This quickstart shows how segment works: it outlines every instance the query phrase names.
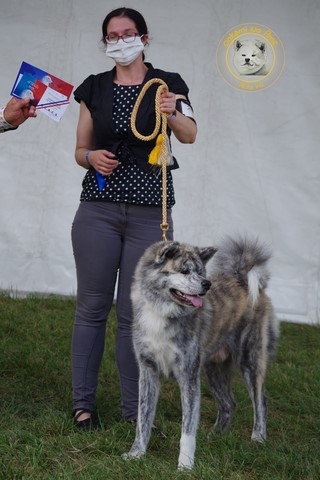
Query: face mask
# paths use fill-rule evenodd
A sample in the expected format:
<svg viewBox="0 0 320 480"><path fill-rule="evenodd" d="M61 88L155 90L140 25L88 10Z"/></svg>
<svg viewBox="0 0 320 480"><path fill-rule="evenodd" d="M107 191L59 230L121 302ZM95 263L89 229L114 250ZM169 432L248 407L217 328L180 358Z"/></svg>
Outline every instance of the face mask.
<svg viewBox="0 0 320 480"><path fill-rule="evenodd" d="M124 66L131 64L135 60L137 59L140 54L144 49L144 45L141 40L141 38L137 36L133 42L127 43L122 40L124 39L119 39L116 44L107 44L106 56L113 59L117 64Z"/></svg>

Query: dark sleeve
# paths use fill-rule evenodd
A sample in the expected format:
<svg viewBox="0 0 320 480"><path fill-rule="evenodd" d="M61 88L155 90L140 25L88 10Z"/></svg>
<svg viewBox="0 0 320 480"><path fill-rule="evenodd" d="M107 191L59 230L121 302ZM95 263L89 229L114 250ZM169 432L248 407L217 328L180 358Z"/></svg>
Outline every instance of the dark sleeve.
<svg viewBox="0 0 320 480"><path fill-rule="evenodd" d="M186 96L188 99L189 90L188 86L182 78L178 73L173 73L169 75L168 83L169 91L176 94L180 94Z"/></svg>
<svg viewBox="0 0 320 480"><path fill-rule="evenodd" d="M189 89L187 85L180 75L179 73L165 71L160 69L152 69L152 78L159 78L163 80L168 85L169 91L176 94L180 94L185 96L188 98Z"/></svg>
<svg viewBox="0 0 320 480"><path fill-rule="evenodd" d="M188 95L189 93L189 89L186 83L185 82L178 73L167 73L168 77L167 76L166 82L168 86L170 92L177 94L182 95L186 97L186 103L190 106L192 111L193 111L193 109ZM196 123L196 121L192 114L192 116L187 115L190 119ZM180 112L182 110L177 107ZM184 99L183 102L185 102Z"/></svg>
<svg viewBox="0 0 320 480"><path fill-rule="evenodd" d="M83 83L74 90L74 98L79 104L82 100L85 103L89 110L91 110L92 92L93 83L94 79L94 75L91 75L85 79Z"/></svg>
<svg viewBox="0 0 320 480"><path fill-rule="evenodd" d="M166 72L162 71L163 79L167 84L170 92L177 94L184 95L188 99L189 89L187 85L180 75L180 74L172 72Z"/></svg>

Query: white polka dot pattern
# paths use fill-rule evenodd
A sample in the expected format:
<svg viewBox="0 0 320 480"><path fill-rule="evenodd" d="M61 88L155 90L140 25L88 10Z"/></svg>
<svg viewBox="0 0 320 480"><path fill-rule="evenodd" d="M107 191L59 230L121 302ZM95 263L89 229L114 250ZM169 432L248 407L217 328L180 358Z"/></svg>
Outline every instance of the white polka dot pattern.
<svg viewBox="0 0 320 480"><path fill-rule="evenodd" d="M95 171L92 169L88 170L82 185L81 201L104 200L116 202L125 202L134 204L145 205L161 206L162 202L162 186L161 169L157 168L153 173L147 173L137 166L131 157L127 156L125 147L120 147L117 153L117 157L122 164L107 178L105 187L100 191L96 180ZM130 117L139 89L140 85L126 86L114 84L113 127L116 133L122 135L126 138L130 130ZM167 171L167 206L171 207L175 204L173 184L171 172Z"/></svg>

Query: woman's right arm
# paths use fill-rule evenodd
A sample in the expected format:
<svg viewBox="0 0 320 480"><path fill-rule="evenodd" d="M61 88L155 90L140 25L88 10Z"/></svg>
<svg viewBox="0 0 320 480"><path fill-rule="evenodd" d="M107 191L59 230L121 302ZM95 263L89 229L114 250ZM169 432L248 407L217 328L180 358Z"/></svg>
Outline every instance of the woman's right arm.
<svg viewBox="0 0 320 480"><path fill-rule="evenodd" d="M82 100L80 106L80 111L76 136L76 141L75 158L77 163L84 168L88 169L92 167L101 174L107 176L111 174L113 170L117 167L119 163L116 159L116 156L111 152L107 150L92 150L93 146L93 122L90 111Z"/></svg>
<svg viewBox="0 0 320 480"><path fill-rule="evenodd" d="M90 111L89 110L83 101L81 101L80 106L80 110L79 117L76 134L76 141L75 158L77 163L81 166L88 169L90 166L89 160L86 156L88 150L89 152L93 147L93 123Z"/></svg>

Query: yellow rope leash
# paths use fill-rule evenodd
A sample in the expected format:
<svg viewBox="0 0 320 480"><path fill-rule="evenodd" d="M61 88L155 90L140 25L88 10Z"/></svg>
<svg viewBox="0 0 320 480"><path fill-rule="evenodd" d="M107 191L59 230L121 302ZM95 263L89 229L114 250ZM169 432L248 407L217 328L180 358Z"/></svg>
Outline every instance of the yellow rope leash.
<svg viewBox="0 0 320 480"><path fill-rule="evenodd" d="M161 130L162 138L159 155L157 160L157 164L162 167L162 223L159 225L162 232L162 240L167 241L166 234L169 228L169 224L167 222L167 192L166 187L167 177L166 173L167 173L166 167L170 157L168 148L167 127L167 114L161 114L160 107L160 96L162 91L168 91L168 86L164 81L158 78L155 78L148 81L143 87L134 105L131 117L131 129L134 135L139 139L143 141L148 141L152 140L158 136L160 132L160 125L162 119L162 126ZM150 135L146 136L139 133L136 128L136 116L142 100L149 87L156 83L160 84L156 91L155 102L155 107L156 121L154 130Z"/></svg>

